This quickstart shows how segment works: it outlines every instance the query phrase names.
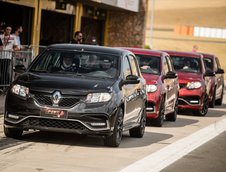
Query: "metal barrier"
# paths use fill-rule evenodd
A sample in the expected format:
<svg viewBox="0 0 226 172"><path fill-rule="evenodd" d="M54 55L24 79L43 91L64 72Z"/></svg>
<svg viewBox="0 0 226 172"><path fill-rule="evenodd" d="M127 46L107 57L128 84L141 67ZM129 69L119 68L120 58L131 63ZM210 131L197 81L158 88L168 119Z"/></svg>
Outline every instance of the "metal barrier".
<svg viewBox="0 0 226 172"><path fill-rule="evenodd" d="M25 49L27 50L19 51L13 51L1 50L0 53L0 92L1 92L6 89L15 78L16 78L17 74L13 70L16 65L24 65L26 69L28 66L34 58L32 49Z"/></svg>
<svg viewBox="0 0 226 172"><path fill-rule="evenodd" d="M18 73L15 73L14 68L17 65L22 65L26 68L27 68L34 58L40 53L45 50L46 46L24 45L22 45L23 49L24 50L18 51L14 51L0 50L0 95L10 84L18 75Z"/></svg>

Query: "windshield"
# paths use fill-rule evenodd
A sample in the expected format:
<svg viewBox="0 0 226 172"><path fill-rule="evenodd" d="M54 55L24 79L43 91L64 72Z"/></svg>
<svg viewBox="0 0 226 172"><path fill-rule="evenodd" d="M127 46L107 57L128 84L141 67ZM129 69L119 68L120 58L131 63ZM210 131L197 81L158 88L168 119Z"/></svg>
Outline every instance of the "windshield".
<svg viewBox="0 0 226 172"><path fill-rule="evenodd" d="M207 70L213 71L213 60L209 58L204 58L204 63Z"/></svg>
<svg viewBox="0 0 226 172"><path fill-rule="evenodd" d="M197 73L201 73L201 64L200 59L196 58L188 57L183 57L171 56L173 62L174 68L176 71L185 72Z"/></svg>
<svg viewBox="0 0 226 172"><path fill-rule="evenodd" d="M46 52L39 57L38 58L33 64L29 70L29 72L36 72L56 74L63 74L82 76L87 76L101 78L115 78L118 74L118 61L119 57L116 56L111 54L94 53L94 52L62 51L47 50Z"/></svg>
<svg viewBox="0 0 226 172"><path fill-rule="evenodd" d="M160 57L153 56L147 55L140 55L136 54L141 71L141 73L153 74L158 75L160 74Z"/></svg>

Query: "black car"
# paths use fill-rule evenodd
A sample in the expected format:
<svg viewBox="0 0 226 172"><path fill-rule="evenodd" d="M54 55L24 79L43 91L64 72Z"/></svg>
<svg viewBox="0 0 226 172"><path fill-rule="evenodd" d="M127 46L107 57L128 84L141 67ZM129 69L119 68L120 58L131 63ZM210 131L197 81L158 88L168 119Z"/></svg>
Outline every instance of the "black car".
<svg viewBox="0 0 226 172"><path fill-rule="evenodd" d="M4 123L4 132L7 137L20 138L24 130L34 129L42 131L70 132L80 134L93 135L99 135L104 136L104 145L116 147L120 145L123 131L129 130L130 136L139 138L143 137L145 128L146 116L145 108L146 102L146 84L141 74L134 54L129 51L119 49L99 46L60 44L50 45L50 46L34 60L25 72L18 76L10 86L7 93L5 102ZM15 72L21 72L24 66L15 66Z"/></svg>

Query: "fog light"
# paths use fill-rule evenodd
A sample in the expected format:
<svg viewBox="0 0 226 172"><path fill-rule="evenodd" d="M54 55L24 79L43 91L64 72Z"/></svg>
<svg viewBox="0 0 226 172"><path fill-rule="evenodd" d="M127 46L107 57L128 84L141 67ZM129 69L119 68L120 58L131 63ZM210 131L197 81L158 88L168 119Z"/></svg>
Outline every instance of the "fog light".
<svg viewBox="0 0 226 172"><path fill-rule="evenodd" d="M190 103L193 104L198 104L200 102L197 100L191 100Z"/></svg>
<svg viewBox="0 0 226 172"><path fill-rule="evenodd" d="M8 114L8 117L11 118L15 119L19 119L19 116L10 114Z"/></svg>
<svg viewBox="0 0 226 172"><path fill-rule="evenodd" d="M145 109L148 111L153 111L155 109L153 107L149 107Z"/></svg>
<svg viewBox="0 0 226 172"><path fill-rule="evenodd" d="M106 123L90 123L91 126L97 127L106 126Z"/></svg>

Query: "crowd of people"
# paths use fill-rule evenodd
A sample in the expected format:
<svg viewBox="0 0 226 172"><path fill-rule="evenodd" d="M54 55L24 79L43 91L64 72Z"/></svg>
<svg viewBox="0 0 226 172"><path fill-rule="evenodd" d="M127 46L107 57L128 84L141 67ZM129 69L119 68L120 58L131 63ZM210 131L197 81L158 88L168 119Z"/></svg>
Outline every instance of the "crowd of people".
<svg viewBox="0 0 226 172"><path fill-rule="evenodd" d="M24 50L23 44L22 46L21 44L21 40L20 35L23 31L23 29L22 25L19 25L15 27L13 27L10 25L3 22L0 22L0 90L2 90L2 87L9 84L11 80L11 75L12 73L11 68L12 56L12 52L21 51L19 50ZM83 35L84 34L80 31L76 31L73 36L73 37L70 42L72 44L83 44L85 43ZM96 37L92 37L92 40L90 44L97 45Z"/></svg>
<svg viewBox="0 0 226 172"><path fill-rule="evenodd" d="M20 34L23 31L22 26L17 26L15 30L12 35L12 26L10 25L5 25L5 26L3 29L3 33L0 34L0 89L5 85L9 84L11 79L11 72L10 67L11 65L12 51L16 51L21 49L20 38Z"/></svg>

